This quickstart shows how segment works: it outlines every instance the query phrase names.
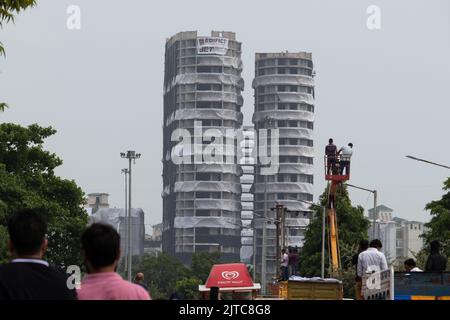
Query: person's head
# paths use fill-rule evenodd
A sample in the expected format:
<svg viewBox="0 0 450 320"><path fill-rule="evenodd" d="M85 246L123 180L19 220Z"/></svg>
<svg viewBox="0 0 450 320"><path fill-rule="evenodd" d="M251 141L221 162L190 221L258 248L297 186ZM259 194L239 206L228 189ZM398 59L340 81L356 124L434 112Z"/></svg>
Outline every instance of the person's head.
<svg viewBox="0 0 450 320"><path fill-rule="evenodd" d="M369 245L369 241L365 239L364 239L359 242L359 251L362 252L368 249Z"/></svg>
<svg viewBox="0 0 450 320"><path fill-rule="evenodd" d="M331 137L329 140L329 144L333 144L333 139Z"/></svg>
<svg viewBox="0 0 450 320"><path fill-rule="evenodd" d="M48 247L47 232L47 224L44 218L35 211L31 209L23 209L12 215L8 220L7 227L9 235L8 248L12 258L29 258L42 259L43 256Z"/></svg>
<svg viewBox="0 0 450 320"><path fill-rule="evenodd" d="M416 263L413 258L412 260L411 258L409 259L408 259L404 262L404 266L406 271L409 272L414 268L416 267Z"/></svg>
<svg viewBox="0 0 450 320"><path fill-rule="evenodd" d="M353 148L353 144L352 143L348 143L348 146L351 148Z"/></svg>
<svg viewBox="0 0 450 320"><path fill-rule="evenodd" d="M375 239L370 242L370 246L371 248L375 248L379 250L383 249L382 248L382 244L380 240L379 239Z"/></svg>
<svg viewBox="0 0 450 320"><path fill-rule="evenodd" d="M85 230L81 238L82 249L84 257L84 261L88 269L89 273L108 272L114 271L120 258L120 236L116 230L112 226L101 223L94 223Z"/></svg>
<svg viewBox="0 0 450 320"><path fill-rule="evenodd" d="M432 254L439 253L440 249L440 245L439 241L435 240L430 243L430 250Z"/></svg>
<svg viewBox="0 0 450 320"><path fill-rule="evenodd" d="M282 254L285 254L286 252L285 248L284 250L283 248L281 251Z"/></svg>
<svg viewBox="0 0 450 320"><path fill-rule="evenodd" d="M136 283L140 283L144 281L144 274L142 272L138 272L140 273L137 273L135 277L135 281Z"/></svg>

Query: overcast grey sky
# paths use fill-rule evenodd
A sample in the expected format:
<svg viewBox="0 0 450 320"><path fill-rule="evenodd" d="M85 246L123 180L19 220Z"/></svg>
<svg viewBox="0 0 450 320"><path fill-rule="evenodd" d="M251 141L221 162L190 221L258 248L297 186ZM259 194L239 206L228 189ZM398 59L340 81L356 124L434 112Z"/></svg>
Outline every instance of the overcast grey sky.
<svg viewBox="0 0 450 320"><path fill-rule="evenodd" d="M244 76L246 83L244 94L244 122L250 123L253 110L253 92L251 85L254 72L254 52L312 51L316 70L315 175L315 201L324 189L322 156L323 148L330 136L339 144L354 142L354 152L351 183L379 190L379 202L393 208L397 216L426 222L430 218L423 206L432 199L440 199L442 183L449 175L449 170L406 159L404 155L411 154L450 165L448 122L450 118L449 98L450 50L450 4L449 0L421 1L356 0L352 1L284 1L235 1L154 1L69 0L38 0L38 6L18 16L15 24L10 24L0 31L0 39L7 48L7 59L0 59L0 100L8 102L12 107L0 116L0 121L16 122L25 125L35 123L52 126L59 131L45 146L63 158L65 164L56 172L61 176L75 180L86 192L108 192L112 206L123 206L123 178L120 169L126 167L126 161L120 158L119 152L134 148L143 155L134 168L133 205L145 209L147 227L162 220L161 198L162 184L162 92L165 39L180 31L198 30L201 35L208 35L211 29L234 31L243 44ZM81 10L81 30L68 30L66 25L68 5L78 5ZM368 30L366 8L375 4L381 8L381 30ZM352 189L350 193L353 202L369 209L372 203L370 194Z"/></svg>

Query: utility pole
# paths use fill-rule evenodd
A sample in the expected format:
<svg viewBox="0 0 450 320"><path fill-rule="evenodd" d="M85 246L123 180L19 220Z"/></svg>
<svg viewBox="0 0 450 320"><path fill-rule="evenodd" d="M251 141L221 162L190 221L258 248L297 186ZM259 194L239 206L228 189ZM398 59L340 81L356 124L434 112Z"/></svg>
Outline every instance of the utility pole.
<svg viewBox="0 0 450 320"><path fill-rule="evenodd" d="M131 199L132 191L132 159L135 164L135 160L140 158L141 154L137 153L134 151L128 151L125 153L120 153L121 157L128 159L129 164L128 173L129 177L128 190L128 226L127 224L128 234L128 281L131 281L132 275L131 276L132 268L132 242L131 221L131 217L132 197Z"/></svg>
<svg viewBox="0 0 450 320"><path fill-rule="evenodd" d="M262 244L261 265L261 277L262 293L266 295L267 285L266 275L267 271L266 259L267 254L266 247L266 230L267 208L267 174L263 177L265 178L264 185L264 209L262 225Z"/></svg>
<svg viewBox="0 0 450 320"><path fill-rule="evenodd" d="M281 248L284 244L284 233L283 228L284 230L283 220L282 216L284 215L284 206L280 204L277 204L275 208L276 210L276 217L275 221L276 227L276 258L277 268L278 266L281 255ZM277 269L278 271L277 273L279 279L280 273L279 275L280 269L278 268Z"/></svg>

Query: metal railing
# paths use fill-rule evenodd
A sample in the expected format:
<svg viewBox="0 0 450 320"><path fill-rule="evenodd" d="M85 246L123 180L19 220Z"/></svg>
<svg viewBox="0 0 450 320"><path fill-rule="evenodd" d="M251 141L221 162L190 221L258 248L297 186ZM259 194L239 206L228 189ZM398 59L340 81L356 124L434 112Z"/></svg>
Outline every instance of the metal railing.
<svg viewBox="0 0 450 320"><path fill-rule="evenodd" d="M324 170L325 176L342 175L344 175L349 176L350 174L351 156L341 155L329 156L325 155L324 158Z"/></svg>

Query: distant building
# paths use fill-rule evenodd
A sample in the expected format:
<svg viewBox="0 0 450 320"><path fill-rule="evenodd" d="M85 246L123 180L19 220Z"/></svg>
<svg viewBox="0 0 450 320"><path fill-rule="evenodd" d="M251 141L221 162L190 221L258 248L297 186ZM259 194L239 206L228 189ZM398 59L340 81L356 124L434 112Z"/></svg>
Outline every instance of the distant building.
<svg viewBox="0 0 450 320"><path fill-rule="evenodd" d="M236 262L240 261L241 237L241 186L239 177L241 172L236 157L223 156L226 163L220 164L202 161L202 150L210 144L200 136L212 130L225 136L231 130L242 128L242 117L241 108L243 104L242 92L244 85L242 76L241 43L237 41L235 33L212 31L210 36L199 36L196 31L179 32L166 41L165 55L163 145L163 226L162 241L163 251L182 260L184 264L190 264L193 252L220 252L223 262ZM190 159L183 162L172 161L179 141L173 141L172 136L175 130L186 132L200 142L197 148L183 153L183 157Z"/></svg>
<svg viewBox="0 0 450 320"><path fill-rule="evenodd" d="M144 254L151 255L155 255L155 256L162 252L162 229L163 225L164 224L160 223L158 224L152 225L152 235L145 235L144 246Z"/></svg>
<svg viewBox="0 0 450 320"><path fill-rule="evenodd" d="M384 205L381 205L377 206L377 213L378 215L376 219L378 219L382 221L391 221L392 219L392 214L394 210ZM368 211L370 221L371 220L373 220L374 210L375 209L369 209Z"/></svg>
<svg viewBox="0 0 450 320"><path fill-rule="evenodd" d="M397 238L396 247L397 259L403 259L412 258L423 248L424 244L424 239L420 237L424 232L425 227L424 223L415 221L408 221L397 217L392 219L396 222L397 232Z"/></svg>
<svg viewBox="0 0 450 320"><path fill-rule="evenodd" d="M152 236L151 236L153 241L162 241L162 234L163 224L161 223L157 224L152 226Z"/></svg>
<svg viewBox="0 0 450 320"><path fill-rule="evenodd" d="M411 221L393 216L394 210L381 204L377 209L378 216L375 225L375 238L380 239L383 245L382 251L384 252L389 262L401 262L408 258L414 258L417 253L423 248L424 242L420 235L424 233L424 223L415 221ZM371 223L373 218L374 209L368 210ZM369 238L373 240L372 231L372 224L369 230Z"/></svg>
<svg viewBox="0 0 450 320"><path fill-rule="evenodd" d="M112 225L119 233L121 238L121 247L122 257L125 257L128 253L128 248L126 247L128 236L128 217L125 216L125 209L117 208L101 208L96 211L92 209L87 209L89 216L89 224L99 222ZM144 254L144 237L145 233L144 212L142 209L131 209L131 234L132 244L131 242L132 255L136 256L140 256Z"/></svg>
<svg viewBox="0 0 450 320"><path fill-rule="evenodd" d="M94 212L101 208L109 208L109 205L108 200L109 194L105 193L90 193L87 198L86 201L86 208L91 208L93 212Z"/></svg>
<svg viewBox="0 0 450 320"><path fill-rule="evenodd" d="M287 237L286 246L302 247L311 212L309 205L301 201L313 202L314 151L313 144L314 110L314 76L312 54L307 52L273 52L271 53L255 53L255 77L252 84L254 89L255 107L252 121L259 137L261 129L278 129L279 161L279 169L276 173L268 175L261 172L260 167L256 166L253 186L256 239L256 272L259 277L264 272L267 279L275 278L279 268L281 258L276 256L276 227L274 223L269 224L264 221L276 218L276 212L271 210L277 204L281 204L291 211L286 214ZM266 271L263 270L263 258L266 262ZM260 147L266 142L262 141L257 145ZM267 230L263 241L263 229ZM263 257L263 246L267 248Z"/></svg>

